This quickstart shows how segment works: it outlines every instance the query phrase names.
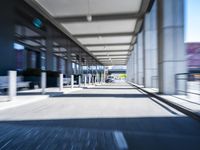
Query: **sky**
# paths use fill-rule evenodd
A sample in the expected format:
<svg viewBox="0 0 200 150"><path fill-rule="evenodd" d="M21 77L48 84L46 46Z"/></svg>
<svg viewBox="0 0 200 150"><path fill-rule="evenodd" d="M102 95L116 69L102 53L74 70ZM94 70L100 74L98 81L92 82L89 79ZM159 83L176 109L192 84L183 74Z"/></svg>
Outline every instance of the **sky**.
<svg viewBox="0 0 200 150"><path fill-rule="evenodd" d="M185 0L185 42L200 42L200 0Z"/></svg>

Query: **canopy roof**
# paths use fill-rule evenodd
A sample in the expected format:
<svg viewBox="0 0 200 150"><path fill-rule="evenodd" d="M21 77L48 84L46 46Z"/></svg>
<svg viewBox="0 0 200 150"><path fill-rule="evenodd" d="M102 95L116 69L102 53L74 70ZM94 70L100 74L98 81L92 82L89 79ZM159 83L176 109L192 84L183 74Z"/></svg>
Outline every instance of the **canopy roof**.
<svg viewBox="0 0 200 150"><path fill-rule="evenodd" d="M95 57L104 65L125 65L129 54L132 49L136 39L135 36L140 30L145 12L146 12L151 0L31 0L47 12L54 20L68 31L72 38L74 38L85 50L90 52ZM90 22L89 20L89 16L93 16Z"/></svg>

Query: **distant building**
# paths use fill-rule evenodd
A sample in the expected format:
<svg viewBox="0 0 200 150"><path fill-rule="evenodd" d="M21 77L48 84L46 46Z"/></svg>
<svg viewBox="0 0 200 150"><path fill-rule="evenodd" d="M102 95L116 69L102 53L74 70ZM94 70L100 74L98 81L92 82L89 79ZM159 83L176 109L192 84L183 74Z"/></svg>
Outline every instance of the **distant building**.
<svg viewBox="0 0 200 150"><path fill-rule="evenodd" d="M188 66L189 72L200 72L200 43L186 43L187 54Z"/></svg>

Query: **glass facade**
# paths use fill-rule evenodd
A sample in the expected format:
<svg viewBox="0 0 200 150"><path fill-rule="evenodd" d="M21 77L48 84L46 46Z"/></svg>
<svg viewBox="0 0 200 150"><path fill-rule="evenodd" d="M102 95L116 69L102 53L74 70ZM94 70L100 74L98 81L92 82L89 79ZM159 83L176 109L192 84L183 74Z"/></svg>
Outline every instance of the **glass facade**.
<svg viewBox="0 0 200 150"><path fill-rule="evenodd" d="M66 74L68 69L66 67L70 65L64 64L69 60L73 62L72 69L75 74L79 73L79 64L83 65L87 60L92 60L94 59L90 54L86 52L78 45L59 29L52 24L45 18L39 13L31 7L25 2L21 1L22 2L17 3L15 10L14 31L14 46L13 46L16 51L16 69L22 71L30 68L44 70L61 72ZM88 65L92 65L89 62Z"/></svg>

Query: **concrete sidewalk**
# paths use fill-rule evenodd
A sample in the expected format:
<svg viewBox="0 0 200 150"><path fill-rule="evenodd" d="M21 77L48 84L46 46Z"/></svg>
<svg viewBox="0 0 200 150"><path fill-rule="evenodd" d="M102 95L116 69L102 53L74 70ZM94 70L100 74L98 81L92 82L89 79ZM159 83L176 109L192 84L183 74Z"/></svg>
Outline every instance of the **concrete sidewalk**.
<svg viewBox="0 0 200 150"><path fill-rule="evenodd" d="M152 88L144 88L144 86L138 85L133 83L129 83L131 84L142 89L143 89L143 90L156 95L164 99L169 102L174 104L186 110L191 112L192 113L197 114L199 117L200 119L200 103L196 100L192 99L195 97L190 97L183 95L166 95L158 94L158 89Z"/></svg>
<svg viewBox="0 0 200 150"><path fill-rule="evenodd" d="M67 87L63 88L63 91L60 91L59 88L48 88L45 90L46 92L43 96L41 93L41 89L37 89L21 91L18 92L16 97L11 101L9 101L9 97L5 95L0 96L0 110L3 110L20 106L36 102L42 100L47 100L47 98L55 96L57 96L70 93L76 91L82 90L82 88L72 88Z"/></svg>

